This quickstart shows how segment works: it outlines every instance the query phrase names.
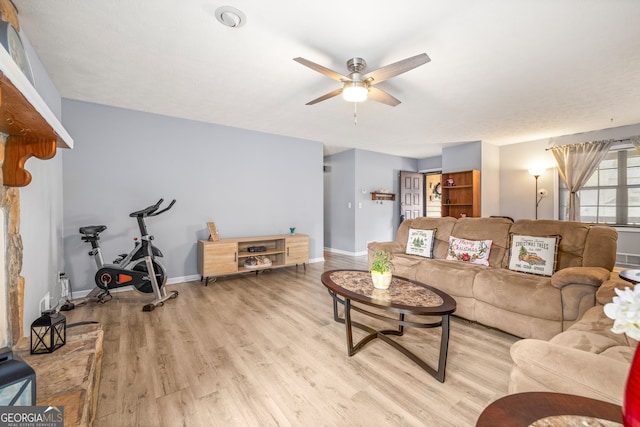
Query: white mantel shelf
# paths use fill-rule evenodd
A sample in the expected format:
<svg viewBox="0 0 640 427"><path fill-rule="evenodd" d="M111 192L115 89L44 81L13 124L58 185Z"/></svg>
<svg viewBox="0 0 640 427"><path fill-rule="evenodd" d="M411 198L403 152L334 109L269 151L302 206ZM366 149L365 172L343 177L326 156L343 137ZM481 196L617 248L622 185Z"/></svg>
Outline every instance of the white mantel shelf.
<svg viewBox="0 0 640 427"><path fill-rule="evenodd" d="M22 187L28 185L31 181L31 174L24 169L25 163L29 158L34 156L40 159L49 159L55 156L57 148L73 148L73 140L57 118L42 98L10 56L4 49L0 48L0 131L8 135L5 147L5 158L3 166L3 182L4 186Z"/></svg>

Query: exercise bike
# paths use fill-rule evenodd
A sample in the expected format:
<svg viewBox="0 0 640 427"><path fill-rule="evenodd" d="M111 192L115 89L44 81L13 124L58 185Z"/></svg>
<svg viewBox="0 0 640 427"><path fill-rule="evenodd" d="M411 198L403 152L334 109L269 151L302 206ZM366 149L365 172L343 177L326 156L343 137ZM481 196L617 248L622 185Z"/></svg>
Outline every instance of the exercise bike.
<svg viewBox="0 0 640 427"><path fill-rule="evenodd" d="M92 249L88 254L94 258L98 270L95 275L96 287L85 297L73 302L69 301L61 306L60 311L67 311L92 301L102 304L112 299L111 290L127 286L131 286L140 293L155 296L152 301L143 306L143 311L152 311L157 306L162 306L166 300L176 298L179 293L174 290L167 293L164 287L166 280L166 270L155 258L163 256L162 252L150 242L155 238L148 234L145 222L145 218L159 215L171 209L175 203L175 199L164 209L158 210L163 201L161 198L157 203L139 211L133 212L128 216L136 218L141 234L140 241L136 237L133 250L128 254L121 254L110 264L105 264L103 258L99 241L101 233L108 228L104 225L79 227L79 231L82 235L81 239L91 245ZM129 299L148 299L148 297L125 297Z"/></svg>

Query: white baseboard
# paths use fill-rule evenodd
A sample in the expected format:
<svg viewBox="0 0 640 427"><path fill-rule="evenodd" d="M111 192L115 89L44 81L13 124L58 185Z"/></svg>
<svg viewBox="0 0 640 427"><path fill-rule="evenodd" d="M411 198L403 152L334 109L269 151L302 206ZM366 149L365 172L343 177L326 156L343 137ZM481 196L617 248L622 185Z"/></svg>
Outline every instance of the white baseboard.
<svg viewBox="0 0 640 427"><path fill-rule="evenodd" d="M356 252L351 252L338 249L330 248L325 247L324 250L331 253L341 254L344 255L356 257L359 256L367 255L368 251Z"/></svg>
<svg viewBox="0 0 640 427"><path fill-rule="evenodd" d="M77 291L73 291L72 294L72 300L73 300L87 296L92 290L79 290ZM116 293L130 291L134 291L135 289L131 286L126 286L124 287L110 290L111 293Z"/></svg>
<svg viewBox="0 0 640 427"><path fill-rule="evenodd" d="M179 283L194 281L199 281L201 278L201 276L197 274L196 275L182 276L180 277L168 278L166 284L169 285Z"/></svg>
<svg viewBox="0 0 640 427"><path fill-rule="evenodd" d="M177 284L194 281L199 281L202 277L198 274L195 275L181 276L169 278L167 280L166 285L170 285ZM73 299L83 298L89 294L92 290L72 290ZM132 291L136 290L131 286L126 286L124 287L110 290L111 293L116 293L121 292ZM325 261L324 257L317 258L311 259L310 258L309 263L321 263Z"/></svg>
<svg viewBox="0 0 640 427"><path fill-rule="evenodd" d="M169 285L181 283L189 281L200 280L200 275L194 275L192 276L187 276L175 278L171 278L167 279L166 285ZM74 290L72 293L72 300L82 298L87 296L93 289L88 290ZM125 286L123 287L109 290L113 294L117 293L131 291L135 291L134 286Z"/></svg>

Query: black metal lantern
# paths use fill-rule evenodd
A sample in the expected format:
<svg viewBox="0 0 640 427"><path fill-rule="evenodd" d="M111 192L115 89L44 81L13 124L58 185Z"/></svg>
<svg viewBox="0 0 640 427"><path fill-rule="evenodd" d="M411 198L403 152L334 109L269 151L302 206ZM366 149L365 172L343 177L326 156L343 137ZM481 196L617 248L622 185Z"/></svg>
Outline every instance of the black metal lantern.
<svg viewBox="0 0 640 427"><path fill-rule="evenodd" d="M31 354L51 353L66 343L66 317L54 310L47 310L42 313L42 316L34 321L31 326Z"/></svg>
<svg viewBox="0 0 640 427"><path fill-rule="evenodd" d="M0 405L5 406L31 406L36 405L36 382L35 371L25 362L14 357L13 352L7 348L2 348L0 351Z"/></svg>

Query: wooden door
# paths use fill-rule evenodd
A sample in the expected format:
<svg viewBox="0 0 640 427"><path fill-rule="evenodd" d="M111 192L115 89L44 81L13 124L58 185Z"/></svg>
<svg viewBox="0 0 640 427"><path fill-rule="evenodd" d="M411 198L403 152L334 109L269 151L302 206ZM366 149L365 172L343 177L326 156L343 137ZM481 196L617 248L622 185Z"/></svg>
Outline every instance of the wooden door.
<svg viewBox="0 0 640 427"><path fill-rule="evenodd" d="M405 171L400 171L400 191L401 221L407 219L411 219L424 216L424 202L423 198L424 194L424 175L421 173Z"/></svg>
<svg viewBox="0 0 640 427"><path fill-rule="evenodd" d="M425 181L426 179L425 188L426 192L425 199L425 217L441 217L441 203L442 199L441 194L442 194L441 183L441 173L430 173L425 175Z"/></svg>

